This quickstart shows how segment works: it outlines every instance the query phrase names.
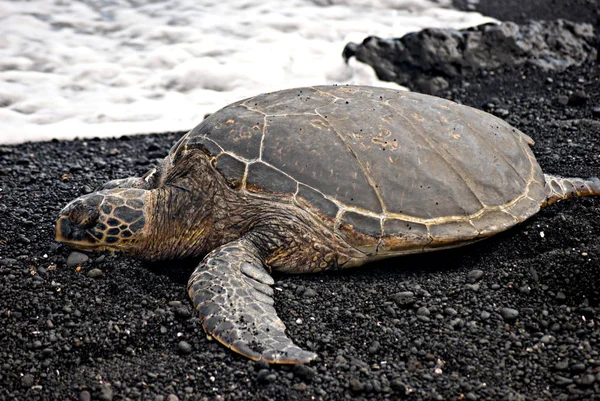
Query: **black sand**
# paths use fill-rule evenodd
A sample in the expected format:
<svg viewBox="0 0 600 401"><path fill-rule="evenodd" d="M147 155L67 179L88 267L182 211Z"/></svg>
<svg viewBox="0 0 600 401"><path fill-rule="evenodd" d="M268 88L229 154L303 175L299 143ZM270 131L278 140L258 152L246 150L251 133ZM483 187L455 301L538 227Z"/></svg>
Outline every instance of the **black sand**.
<svg viewBox="0 0 600 401"><path fill-rule="evenodd" d="M276 276L276 306L292 338L300 345L319 353L319 359L305 367L272 367L247 360L206 339L187 298L184 287L191 267L174 262L149 266L123 256L92 253L89 260L66 265L71 250L53 242L54 220L62 205L109 179L143 173L165 153L181 133L98 140L26 144L0 148L0 399L114 399L186 399L333 400L346 399L565 399L600 399L600 204L600 198L583 198L565 201L544 210L529 221L488 241L457 250L391 260L352 271L333 274ZM501 115L536 140L535 152L545 172L576 176L600 176L600 75L598 65L589 65L551 74L530 67L478 75L456 84L459 89L439 94Z"/></svg>

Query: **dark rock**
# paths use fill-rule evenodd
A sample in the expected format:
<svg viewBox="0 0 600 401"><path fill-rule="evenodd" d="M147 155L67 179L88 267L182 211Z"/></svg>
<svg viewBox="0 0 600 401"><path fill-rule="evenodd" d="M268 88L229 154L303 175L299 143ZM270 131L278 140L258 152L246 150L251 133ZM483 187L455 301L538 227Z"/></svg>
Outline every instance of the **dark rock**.
<svg viewBox="0 0 600 401"><path fill-rule="evenodd" d="M360 392L364 391L365 387L365 384L359 380L355 378L354 378L349 381L349 383L350 389L354 392Z"/></svg>
<svg viewBox="0 0 600 401"><path fill-rule="evenodd" d="M506 322L512 322L516 320L518 318L519 314L518 310L511 308L505 308L507 307L500 309L500 313L503 318Z"/></svg>
<svg viewBox="0 0 600 401"><path fill-rule="evenodd" d="M589 97L584 91L580 90L578 90L573 93L568 99L568 105L575 106L579 106L583 105L588 101Z"/></svg>
<svg viewBox="0 0 600 401"><path fill-rule="evenodd" d="M477 269L475 270L471 270L467 275L467 281L472 284L477 282L483 278L484 274L485 273L481 270Z"/></svg>
<svg viewBox="0 0 600 401"><path fill-rule="evenodd" d="M26 374L21 377L21 386L25 388L29 388L33 386L34 384L34 376L31 374Z"/></svg>
<svg viewBox="0 0 600 401"><path fill-rule="evenodd" d="M68 268L69 267L74 267L83 265L89 261L89 256L80 252L74 251L69 254L69 255L66 262Z"/></svg>
<svg viewBox="0 0 600 401"><path fill-rule="evenodd" d="M78 398L79 400L80 401L91 401L91 396L90 392L84 390L80 393Z"/></svg>
<svg viewBox="0 0 600 401"><path fill-rule="evenodd" d="M104 273L103 272L101 269L95 268L88 271L87 275L92 278L98 278L102 277Z"/></svg>
<svg viewBox="0 0 600 401"><path fill-rule="evenodd" d="M403 291L392 295L391 298L397 305L402 306L409 306L415 303L415 295L413 292L407 291Z"/></svg>
<svg viewBox="0 0 600 401"><path fill-rule="evenodd" d="M341 54L346 61L352 57L373 67L379 79L398 83L426 93L439 93L447 83L446 78L458 77L482 70L494 70L504 67L513 67L527 63L535 65L546 70L563 70L571 66L595 60L597 56L594 29L590 24L572 22L564 20L553 21L531 21L525 24L518 25L512 22L504 22L500 24L486 24L462 30L432 28L409 34L397 39L383 39L371 36L364 39L361 44L348 43Z"/></svg>
<svg viewBox="0 0 600 401"><path fill-rule="evenodd" d="M185 341L180 341L178 344L178 348L179 352L185 355L190 354L192 351L192 345Z"/></svg>
<svg viewBox="0 0 600 401"><path fill-rule="evenodd" d="M110 386L104 385L100 385L99 388L99 394L98 399L101 401L112 401L113 397L113 391Z"/></svg>

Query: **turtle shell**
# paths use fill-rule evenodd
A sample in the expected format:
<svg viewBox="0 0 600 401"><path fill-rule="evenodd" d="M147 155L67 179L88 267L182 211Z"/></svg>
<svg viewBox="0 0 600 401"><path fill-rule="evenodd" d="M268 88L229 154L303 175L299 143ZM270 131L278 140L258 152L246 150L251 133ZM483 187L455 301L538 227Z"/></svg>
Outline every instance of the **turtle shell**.
<svg viewBox="0 0 600 401"><path fill-rule="evenodd" d="M257 196L293 204L309 212L320 222L329 226L350 244L373 256L415 252L471 242L504 230L536 213L545 197L543 174L530 149L531 139L502 120L482 111L439 98L411 92L363 86L319 86L293 89L259 95L230 105L211 115L184 137L170 152L174 163L183 152L200 148L212 158L213 165L235 189Z"/></svg>

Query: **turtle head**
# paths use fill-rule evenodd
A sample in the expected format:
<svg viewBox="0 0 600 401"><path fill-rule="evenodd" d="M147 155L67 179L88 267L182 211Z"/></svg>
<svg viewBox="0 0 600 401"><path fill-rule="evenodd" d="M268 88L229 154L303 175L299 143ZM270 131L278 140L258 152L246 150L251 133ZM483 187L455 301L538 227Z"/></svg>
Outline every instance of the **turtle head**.
<svg viewBox="0 0 600 401"><path fill-rule="evenodd" d="M106 189L80 197L71 202L61 211L56 224L56 240L76 248L87 250L118 250L133 254L139 240L143 235L144 229L147 224L146 214L146 205L150 191L136 188L116 188Z"/></svg>

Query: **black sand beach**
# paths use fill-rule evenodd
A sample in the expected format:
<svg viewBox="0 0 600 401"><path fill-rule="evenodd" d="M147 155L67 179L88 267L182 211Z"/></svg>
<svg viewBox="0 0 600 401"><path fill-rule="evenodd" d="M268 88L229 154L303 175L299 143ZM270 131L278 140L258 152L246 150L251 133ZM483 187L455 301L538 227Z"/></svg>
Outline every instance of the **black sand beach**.
<svg viewBox="0 0 600 401"><path fill-rule="evenodd" d="M319 354L319 359L306 366L273 366L252 362L207 339L184 290L193 264L173 262L150 265L116 254L92 253L77 260L71 249L54 242L54 223L59 210L69 201L108 180L141 174L158 161L183 132L109 139L0 146L0 399L15 400L125 400L338 400L342 399L479 400L600 400L600 198L581 198L565 201L543 210L528 221L489 240L460 249L389 260L345 272L310 275L275 275L276 307L294 342ZM499 114L536 141L534 151L545 172L569 176L600 176L600 68L595 63L552 73L529 67L474 74L438 95ZM572 7L556 7L556 14L547 15L554 2L537 0L538 8L517 9L517 2L483 1L478 6L489 15L506 20L522 20L525 10L535 19L536 9L544 9L544 18L567 18L593 23L598 30L597 2L571 1Z"/></svg>

